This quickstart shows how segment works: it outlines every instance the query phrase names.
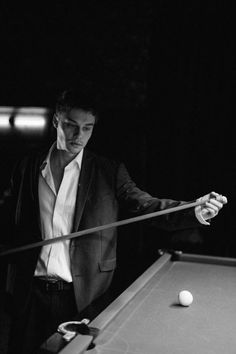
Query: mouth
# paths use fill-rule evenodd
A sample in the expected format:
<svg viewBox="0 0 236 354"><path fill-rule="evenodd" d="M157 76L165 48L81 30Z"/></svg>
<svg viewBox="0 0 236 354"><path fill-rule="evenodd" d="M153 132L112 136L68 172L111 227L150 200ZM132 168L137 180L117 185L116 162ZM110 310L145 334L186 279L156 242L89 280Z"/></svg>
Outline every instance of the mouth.
<svg viewBox="0 0 236 354"><path fill-rule="evenodd" d="M73 146L83 147L83 144L79 142L75 142L73 140L70 144Z"/></svg>

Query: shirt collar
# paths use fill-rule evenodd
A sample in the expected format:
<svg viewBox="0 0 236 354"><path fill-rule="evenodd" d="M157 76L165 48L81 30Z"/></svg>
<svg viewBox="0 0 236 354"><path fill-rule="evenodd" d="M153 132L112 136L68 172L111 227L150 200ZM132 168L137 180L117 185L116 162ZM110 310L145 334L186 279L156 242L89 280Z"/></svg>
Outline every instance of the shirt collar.
<svg viewBox="0 0 236 354"><path fill-rule="evenodd" d="M50 157L52 152L56 146L56 142L54 142L50 148L48 153L46 157L42 163L40 167L40 170L42 174L44 174L46 166L50 166ZM79 154L77 154L75 158L65 167L68 169L72 168L76 163L78 166L81 170L82 160L84 149L82 149Z"/></svg>
<svg viewBox="0 0 236 354"><path fill-rule="evenodd" d="M82 149L79 154L76 155L76 156L66 167L67 170L71 168L76 164L78 165L79 169L81 169L82 161L83 153L83 149Z"/></svg>

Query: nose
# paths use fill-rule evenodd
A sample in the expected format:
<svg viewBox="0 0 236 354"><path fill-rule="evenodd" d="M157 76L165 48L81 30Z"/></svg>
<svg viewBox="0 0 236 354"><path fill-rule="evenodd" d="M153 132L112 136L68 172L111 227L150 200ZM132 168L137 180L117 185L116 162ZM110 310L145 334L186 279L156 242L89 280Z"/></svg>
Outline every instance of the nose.
<svg viewBox="0 0 236 354"><path fill-rule="evenodd" d="M79 128L81 127L76 127L74 130L74 134L72 134L76 137L80 138L83 134L82 129Z"/></svg>

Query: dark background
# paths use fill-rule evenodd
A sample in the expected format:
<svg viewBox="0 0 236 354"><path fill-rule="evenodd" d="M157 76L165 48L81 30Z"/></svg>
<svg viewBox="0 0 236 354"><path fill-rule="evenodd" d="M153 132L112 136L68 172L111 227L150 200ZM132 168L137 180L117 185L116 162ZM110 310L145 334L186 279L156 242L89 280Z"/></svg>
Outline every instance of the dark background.
<svg viewBox="0 0 236 354"><path fill-rule="evenodd" d="M170 233L154 230L144 222L120 228L117 275L114 287L120 291L158 257L157 252L159 248L176 248L184 251L232 257L236 257L235 226L235 101L236 76L235 53L235 8L227 1L158 1L143 0L135 1L75 1L76 5L68 1L31 2L31 4L0 2L0 106L31 106L48 107L52 113L56 97L62 89L80 82L92 82L100 94L100 120L90 144L91 148L124 161L137 184L155 196L186 200L192 200L214 190L228 197L228 204L210 226L190 231ZM0 194L8 183L12 166L28 149L39 147L50 140L49 131L44 136L28 135L0 135ZM7 332L7 318L3 316L0 324L3 332ZM1 336L4 348L7 334Z"/></svg>
<svg viewBox="0 0 236 354"><path fill-rule="evenodd" d="M192 200L214 190L227 196L229 203L209 228L175 233L157 232L144 223L120 229L119 254L123 264L130 264L130 268L143 268L157 257L157 250L161 247L172 247L186 251L235 257L235 219L234 215L235 183L235 165L234 161L235 147L235 69L234 8L222 1L205 1L203 5L197 1L184 2L143 0L139 1L93 1L73 3L64 1L43 3L35 2L28 6L2 3L0 14L0 33L1 45L0 68L0 106L37 106L48 107L52 113L57 94L63 89L79 82L91 82L100 92L100 121L89 147L98 152L124 160L133 178L139 186L156 196L185 200ZM48 142L49 136L14 135L1 137L0 150L1 156L0 163L1 173L0 190L3 191L8 181L13 164L27 150ZM124 248L124 239L130 239ZM130 251L134 255L130 261Z"/></svg>

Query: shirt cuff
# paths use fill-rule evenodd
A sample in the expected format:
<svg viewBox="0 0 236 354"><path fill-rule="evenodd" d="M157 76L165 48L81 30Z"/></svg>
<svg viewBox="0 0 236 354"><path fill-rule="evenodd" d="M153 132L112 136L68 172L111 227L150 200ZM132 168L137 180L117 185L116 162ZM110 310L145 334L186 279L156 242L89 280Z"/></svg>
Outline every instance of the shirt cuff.
<svg viewBox="0 0 236 354"><path fill-rule="evenodd" d="M210 225L210 223L203 218L201 210L201 206L199 205L200 206L196 206L195 209L195 215L199 222L204 225Z"/></svg>

